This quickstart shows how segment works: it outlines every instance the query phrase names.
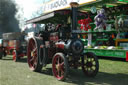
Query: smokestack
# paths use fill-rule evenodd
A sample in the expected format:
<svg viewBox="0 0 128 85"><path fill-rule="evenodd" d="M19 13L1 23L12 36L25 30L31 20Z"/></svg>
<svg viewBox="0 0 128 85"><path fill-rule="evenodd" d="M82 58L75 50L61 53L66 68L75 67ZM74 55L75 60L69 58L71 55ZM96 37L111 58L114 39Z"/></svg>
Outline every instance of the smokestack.
<svg viewBox="0 0 128 85"><path fill-rule="evenodd" d="M77 9L79 5L77 2L71 2L70 4L72 11L72 30L76 30L77 28Z"/></svg>

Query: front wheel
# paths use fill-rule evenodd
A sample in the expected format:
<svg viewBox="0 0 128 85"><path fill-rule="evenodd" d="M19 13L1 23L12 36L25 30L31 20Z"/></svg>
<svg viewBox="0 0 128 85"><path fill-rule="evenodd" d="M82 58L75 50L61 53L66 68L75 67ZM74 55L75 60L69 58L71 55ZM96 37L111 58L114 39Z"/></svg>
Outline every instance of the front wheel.
<svg viewBox="0 0 128 85"><path fill-rule="evenodd" d="M86 52L88 53L84 54L84 56L82 56L81 60L82 58L82 69L85 75L91 77L95 77L99 70L99 64L97 56L90 52Z"/></svg>
<svg viewBox="0 0 128 85"><path fill-rule="evenodd" d="M52 63L52 70L54 77L58 79L59 80L64 80L66 77L68 73L68 64L67 59L64 55L63 53L56 53L53 58Z"/></svg>

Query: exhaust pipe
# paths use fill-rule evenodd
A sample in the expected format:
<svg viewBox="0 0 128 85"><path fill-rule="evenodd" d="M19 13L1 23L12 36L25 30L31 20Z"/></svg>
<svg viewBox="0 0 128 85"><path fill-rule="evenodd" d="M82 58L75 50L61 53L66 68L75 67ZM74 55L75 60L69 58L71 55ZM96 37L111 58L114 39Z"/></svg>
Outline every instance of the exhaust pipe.
<svg viewBox="0 0 128 85"><path fill-rule="evenodd" d="M71 21L72 26L72 30L76 30L77 28L77 9L79 5L77 2L71 2L70 4L72 12L71 14L72 16L72 23Z"/></svg>

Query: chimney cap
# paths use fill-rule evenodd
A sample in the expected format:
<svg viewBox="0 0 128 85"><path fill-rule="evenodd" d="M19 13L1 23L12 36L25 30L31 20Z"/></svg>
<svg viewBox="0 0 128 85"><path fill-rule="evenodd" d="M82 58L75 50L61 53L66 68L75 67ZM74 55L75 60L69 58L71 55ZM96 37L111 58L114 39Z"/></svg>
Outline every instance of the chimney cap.
<svg viewBox="0 0 128 85"><path fill-rule="evenodd" d="M76 2L71 2L70 5L72 7L78 7L80 5Z"/></svg>

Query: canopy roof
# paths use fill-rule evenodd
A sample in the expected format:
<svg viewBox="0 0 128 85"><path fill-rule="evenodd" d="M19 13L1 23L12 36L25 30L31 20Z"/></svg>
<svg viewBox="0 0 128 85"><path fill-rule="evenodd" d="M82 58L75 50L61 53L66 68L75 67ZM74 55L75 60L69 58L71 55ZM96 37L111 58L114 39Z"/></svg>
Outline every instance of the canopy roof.
<svg viewBox="0 0 128 85"><path fill-rule="evenodd" d="M67 22L67 20L71 14L71 10L69 9L65 9L63 10L59 10L44 14L40 16L26 21L26 24L33 23L45 23L43 24L51 22L52 23L56 23L60 24L58 23L63 23ZM119 6L126 6L126 10L128 6L128 0L97 0L97 2L89 4L84 5L79 7L79 8L80 11L79 10L78 13L79 17L77 18L81 18L81 15L83 19L84 18L88 17L87 11L91 16L90 12L91 8L91 7L95 6L97 10L100 9L105 6L105 7L110 8L116 7ZM83 12L79 12L81 11Z"/></svg>
<svg viewBox="0 0 128 85"><path fill-rule="evenodd" d="M70 18L71 12L71 10L69 9L65 9L63 10L59 10L44 14L40 16L26 21L26 24L33 23L59 23L57 24L62 23L67 23L68 18ZM88 16L89 15L85 12L82 12L78 11L78 16L79 20L81 18L87 18Z"/></svg>
<svg viewBox="0 0 128 85"><path fill-rule="evenodd" d="M79 7L79 11L80 10L88 12L91 10L91 7L95 6L97 10L102 8L103 7L109 8L114 7L115 7L123 5L127 5L128 4L128 0L96 0L96 2L95 3L85 4L84 5Z"/></svg>

